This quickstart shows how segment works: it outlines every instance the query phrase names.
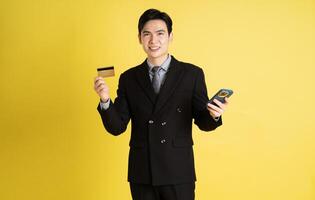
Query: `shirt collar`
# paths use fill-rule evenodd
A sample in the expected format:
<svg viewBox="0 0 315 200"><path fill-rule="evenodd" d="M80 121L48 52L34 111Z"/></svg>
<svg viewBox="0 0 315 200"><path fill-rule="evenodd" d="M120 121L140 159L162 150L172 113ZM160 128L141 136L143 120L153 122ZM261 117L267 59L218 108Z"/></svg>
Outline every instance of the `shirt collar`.
<svg viewBox="0 0 315 200"><path fill-rule="evenodd" d="M171 57L168 53L168 56L166 60L164 61L160 67L165 71L168 71L169 67L170 67ZM152 69L155 65L154 65L148 61L148 60L147 58L147 63L149 67L149 69L150 73Z"/></svg>

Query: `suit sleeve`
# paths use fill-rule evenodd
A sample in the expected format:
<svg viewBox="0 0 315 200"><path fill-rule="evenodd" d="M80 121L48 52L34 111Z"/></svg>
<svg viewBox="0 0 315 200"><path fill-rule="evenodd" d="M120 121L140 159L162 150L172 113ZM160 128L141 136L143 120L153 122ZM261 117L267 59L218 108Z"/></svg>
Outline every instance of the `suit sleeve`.
<svg viewBox="0 0 315 200"><path fill-rule="evenodd" d="M109 108L105 110L100 107L100 105L98 105L97 109L101 117L104 126L107 131L113 135L117 136L124 132L126 129L130 119L130 113L127 99L126 94L126 83L127 79L123 73L120 77L117 92L117 96L114 102L114 104L111 100L110 103Z"/></svg>
<svg viewBox="0 0 315 200"><path fill-rule="evenodd" d="M201 68L198 68L197 74L195 82L193 98L193 111L194 123L198 126L200 130L206 131L210 131L215 129L219 126L222 125L222 117L220 117L218 121L215 121L212 117L207 109L207 103L209 99L208 96L207 91L204 74Z"/></svg>

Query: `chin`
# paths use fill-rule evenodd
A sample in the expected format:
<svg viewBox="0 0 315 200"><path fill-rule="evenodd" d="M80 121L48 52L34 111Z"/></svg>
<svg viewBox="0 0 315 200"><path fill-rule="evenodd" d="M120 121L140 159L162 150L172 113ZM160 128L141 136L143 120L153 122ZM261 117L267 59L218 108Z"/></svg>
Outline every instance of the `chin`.
<svg viewBox="0 0 315 200"><path fill-rule="evenodd" d="M152 57L157 58L162 57L167 55L169 53L161 52L156 52L154 53L153 53L148 54Z"/></svg>
<svg viewBox="0 0 315 200"><path fill-rule="evenodd" d="M150 57L153 58L158 58L163 56L159 54L159 55L154 54L153 56L151 53Z"/></svg>
<svg viewBox="0 0 315 200"><path fill-rule="evenodd" d="M159 54L155 54L150 53L146 54L149 56L148 57L155 59L160 57L163 55Z"/></svg>

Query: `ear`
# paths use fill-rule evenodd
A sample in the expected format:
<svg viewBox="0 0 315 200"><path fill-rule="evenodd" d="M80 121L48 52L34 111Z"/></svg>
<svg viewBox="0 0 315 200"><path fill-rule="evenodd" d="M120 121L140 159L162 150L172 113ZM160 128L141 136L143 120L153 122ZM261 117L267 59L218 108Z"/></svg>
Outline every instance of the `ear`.
<svg viewBox="0 0 315 200"><path fill-rule="evenodd" d="M173 33L172 31L169 35L169 42L172 42L173 40Z"/></svg>
<svg viewBox="0 0 315 200"><path fill-rule="evenodd" d="M138 34L138 39L140 44L142 44L141 39L141 34Z"/></svg>

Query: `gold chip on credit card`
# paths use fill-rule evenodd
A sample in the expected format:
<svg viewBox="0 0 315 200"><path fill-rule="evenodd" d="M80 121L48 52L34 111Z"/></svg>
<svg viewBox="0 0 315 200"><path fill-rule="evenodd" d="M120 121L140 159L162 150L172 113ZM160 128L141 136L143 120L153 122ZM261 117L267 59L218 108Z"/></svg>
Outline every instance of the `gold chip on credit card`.
<svg viewBox="0 0 315 200"><path fill-rule="evenodd" d="M114 72L114 66L109 66L111 67L105 67L97 68L98 76L105 77L103 78L107 77L111 77L115 75Z"/></svg>

